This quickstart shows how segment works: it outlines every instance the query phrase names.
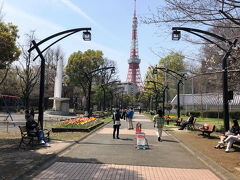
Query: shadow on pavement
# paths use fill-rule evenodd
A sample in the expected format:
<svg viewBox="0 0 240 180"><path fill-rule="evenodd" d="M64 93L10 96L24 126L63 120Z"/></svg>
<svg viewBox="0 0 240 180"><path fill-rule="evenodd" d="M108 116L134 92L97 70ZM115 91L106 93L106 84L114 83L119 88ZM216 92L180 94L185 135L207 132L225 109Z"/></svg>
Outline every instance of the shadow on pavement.
<svg viewBox="0 0 240 180"><path fill-rule="evenodd" d="M233 152L240 152L240 145L233 144L233 148L232 146Z"/></svg>
<svg viewBox="0 0 240 180"><path fill-rule="evenodd" d="M162 139L163 142L167 142L180 143L178 141L166 139Z"/></svg>
<svg viewBox="0 0 240 180"><path fill-rule="evenodd" d="M125 145L123 146L127 145L131 145L131 146L134 144L115 144L103 143L89 142L83 142L81 143L77 143L79 144L83 144L88 145L86 144L93 145L104 145L108 146L119 145ZM117 140L120 141L121 141L121 139Z"/></svg>
<svg viewBox="0 0 240 180"><path fill-rule="evenodd" d="M210 135L211 136L200 134L198 134L198 136L202 136L203 138L212 139L218 139L220 138L216 136L212 136Z"/></svg>
<svg viewBox="0 0 240 180"><path fill-rule="evenodd" d="M57 162L63 162L78 163L88 163L101 164L105 164L95 158L85 158L87 159L79 158L63 157L58 157L57 160Z"/></svg>
<svg viewBox="0 0 240 180"><path fill-rule="evenodd" d="M47 158L51 156L50 154L41 154L37 152L36 151L40 149L46 149L40 146L37 146L33 148L31 147L27 147L24 149L19 149L18 147L20 140L20 138L9 138L3 139L5 138L0 138L0 179L14 179L16 178L27 170L29 171L34 165Z"/></svg>
<svg viewBox="0 0 240 180"><path fill-rule="evenodd" d="M127 138L120 138L120 140L129 141L133 141L133 139Z"/></svg>

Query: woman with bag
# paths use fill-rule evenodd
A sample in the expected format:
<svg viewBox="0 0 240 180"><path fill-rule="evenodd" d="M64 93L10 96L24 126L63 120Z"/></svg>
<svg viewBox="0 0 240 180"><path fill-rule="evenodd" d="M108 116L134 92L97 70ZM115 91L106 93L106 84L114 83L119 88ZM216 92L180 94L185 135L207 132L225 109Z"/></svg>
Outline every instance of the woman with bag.
<svg viewBox="0 0 240 180"><path fill-rule="evenodd" d="M113 115L113 116L112 120L113 118L113 139L115 139L115 134L117 130L117 139L121 139L119 137L119 130L121 123L120 125L120 120L121 116L120 112L118 108L117 107Z"/></svg>

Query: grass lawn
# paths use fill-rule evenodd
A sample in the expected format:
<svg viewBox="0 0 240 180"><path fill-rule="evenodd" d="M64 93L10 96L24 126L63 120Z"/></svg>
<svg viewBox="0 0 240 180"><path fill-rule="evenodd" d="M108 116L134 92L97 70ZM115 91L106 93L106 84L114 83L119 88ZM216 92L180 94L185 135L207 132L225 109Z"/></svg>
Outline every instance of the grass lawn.
<svg viewBox="0 0 240 180"><path fill-rule="evenodd" d="M219 133L212 133L210 138L198 134L201 134L197 131L171 131L177 138L178 139L182 141L189 146L200 152L217 163L225 168L235 175L240 178L240 157L239 159L240 151L240 146L235 144L231 149L231 153L225 153L225 149L215 149L214 146L218 145L219 137Z"/></svg>
<svg viewBox="0 0 240 180"><path fill-rule="evenodd" d="M18 145L20 141L21 137L21 135L19 130L17 127L16 131L6 132L0 132L0 153L2 148L3 149L10 148L14 146L16 149L16 145ZM55 140L70 141L75 141L79 139L88 133L89 132L58 132L60 133L51 132L50 135L51 139ZM49 122L47 121L43 124L45 125L44 128L49 129L49 130L56 125L57 122ZM103 119L101 119L104 123L105 124L111 121L112 119L112 117L110 116Z"/></svg>
<svg viewBox="0 0 240 180"><path fill-rule="evenodd" d="M7 132L0 131L0 179L16 179L16 177L24 171L30 169L39 162L51 156L51 153L55 153L62 148L67 147L65 146L73 141L77 141L89 132L71 132L51 133L50 136L52 140L58 140L62 142L53 141L52 150L46 149L40 146L32 148L31 147L24 149L19 150L18 147L21 139L21 135L17 126L14 130ZM46 121L44 123L46 128L50 129L55 126L57 122L52 122ZM110 116L103 119L102 120L105 124L111 121L112 119Z"/></svg>
<svg viewBox="0 0 240 180"><path fill-rule="evenodd" d="M217 126L216 127L216 131L222 131L224 126L224 124L223 119L213 118L206 118L198 117L196 123L201 124L206 124L204 123L209 124ZM165 128L172 128L177 127L173 124L175 124L175 121L173 121L169 123L169 126L166 125L166 122L165 124ZM155 115L150 115L149 113L145 113L145 115L151 119L153 119L153 116ZM188 116L183 115L180 117L182 117L185 122L188 118ZM177 115L175 114L170 114L170 116L174 116L177 117ZM230 128L231 126L231 121L230 123Z"/></svg>

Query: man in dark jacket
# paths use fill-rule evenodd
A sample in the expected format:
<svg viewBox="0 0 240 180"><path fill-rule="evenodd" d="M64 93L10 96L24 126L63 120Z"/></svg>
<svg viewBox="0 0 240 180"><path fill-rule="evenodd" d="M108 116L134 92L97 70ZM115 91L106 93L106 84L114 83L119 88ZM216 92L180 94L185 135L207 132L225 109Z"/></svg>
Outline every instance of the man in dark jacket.
<svg viewBox="0 0 240 180"><path fill-rule="evenodd" d="M118 108L117 107L114 113L112 118L113 120L113 129L114 127L113 134L113 139L115 139L115 134L117 130L117 139L119 139L119 135L120 121L121 116L120 112Z"/></svg>
<svg viewBox="0 0 240 180"><path fill-rule="evenodd" d="M193 124L194 118L191 112L189 112L189 117L188 121L184 122L180 128L179 129L179 130L183 130L188 124Z"/></svg>
<svg viewBox="0 0 240 180"><path fill-rule="evenodd" d="M29 136L38 137L38 139L40 142L40 144L44 144L46 147L50 147L50 146L47 141L46 141L44 137L44 133L39 127L38 123L36 122L31 114L28 114L26 115L27 119L26 126L27 132Z"/></svg>

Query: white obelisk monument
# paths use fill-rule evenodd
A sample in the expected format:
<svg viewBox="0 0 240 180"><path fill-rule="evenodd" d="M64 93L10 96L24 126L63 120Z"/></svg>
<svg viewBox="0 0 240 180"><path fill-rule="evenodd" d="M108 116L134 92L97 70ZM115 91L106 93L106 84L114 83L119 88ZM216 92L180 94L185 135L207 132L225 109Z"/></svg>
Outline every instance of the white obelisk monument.
<svg viewBox="0 0 240 180"><path fill-rule="evenodd" d="M51 114L62 115L68 115L69 113L69 98L62 98L62 86L63 68L63 60L64 59L60 58L57 63L57 67L55 81L54 92L54 96L53 98L49 98L54 100L53 105L53 112L51 112Z"/></svg>
<svg viewBox="0 0 240 180"><path fill-rule="evenodd" d="M54 93L54 98L61 98L62 90L62 78L63 72L62 74L63 70L63 60L64 59L60 58L57 63L57 68L55 80Z"/></svg>

